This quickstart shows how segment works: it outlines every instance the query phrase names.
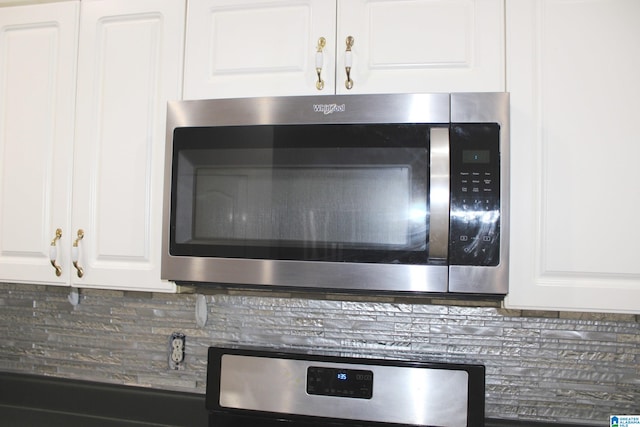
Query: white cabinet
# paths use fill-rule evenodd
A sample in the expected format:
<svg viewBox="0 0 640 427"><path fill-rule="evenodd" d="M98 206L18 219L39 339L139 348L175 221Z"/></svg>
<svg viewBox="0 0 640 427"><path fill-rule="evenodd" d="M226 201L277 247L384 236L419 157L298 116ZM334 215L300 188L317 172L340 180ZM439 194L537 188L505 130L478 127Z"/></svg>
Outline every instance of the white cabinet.
<svg viewBox="0 0 640 427"><path fill-rule="evenodd" d="M182 61L185 5L181 0L106 0L82 2L80 28L74 168L73 231L82 227L86 235L81 242L81 261L87 271L83 286L151 290L172 290L175 285L160 281L160 270L165 124L167 99L178 99L181 93Z"/></svg>
<svg viewBox="0 0 640 427"><path fill-rule="evenodd" d="M335 33L335 0L290 0L284 1L262 0L189 0L187 8L187 23L185 53L184 98L191 99L278 95L302 95L315 92L315 49L318 39ZM335 69L334 46L326 46L324 54L324 69ZM334 77L323 70L322 77L326 82L327 92L332 90Z"/></svg>
<svg viewBox="0 0 640 427"><path fill-rule="evenodd" d="M511 308L569 310L640 313L640 229L637 218L640 207L640 190L637 177L640 146L637 125L640 115L640 48L640 2L633 0L603 0L577 1L549 0L509 0L507 6L507 90L511 92L511 159L512 163L510 291L505 304Z"/></svg>
<svg viewBox="0 0 640 427"><path fill-rule="evenodd" d="M0 280L5 281L57 284L68 284L69 274L71 212L70 208L74 128L75 88L79 1L41 5L4 8L0 9ZM50 242L54 239L58 227L63 231L62 239L56 243L58 248L58 263L67 267L67 274L57 277L49 261Z"/></svg>
<svg viewBox="0 0 640 427"><path fill-rule="evenodd" d="M3 165L11 164L11 170L3 168L0 218L2 225L0 261L2 265L0 280L34 283L67 284L78 287L93 287L136 290L173 291L175 284L160 280L160 248L166 100L180 98L185 4L178 0L92 0L77 2L0 9L0 16L12 21L9 12L27 9L29 16L46 8L75 8L75 17L66 25L52 25L58 32L62 28L71 33L68 41L52 35L50 46L43 45L39 55L55 64L59 61L71 64L62 72L55 73L39 64L26 68L21 62L32 57L33 53L11 43L3 43L2 57L16 50L2 68L2 73L12 73L15 82L30 98L23 110L13 110L24 103L19 94L3 95L2 118L11 110L22 127L10 124L11 133L3 133ZM58 227L62 230L62 238L56 242L58 258L63 274L58 278L49 262L49 245ZM33 69L42 80L43 90L34 94L29 93L30 79L26 69ZM64 124L66 132L61 150L46 141ZM77 240L78 266L84 270L81 278L71 262L72 245ZM25 190L22 180L30 185L27 207L20 195ZM14 20L7 28L20 32L26 26ZM63 103L67 116L60 120L56 102ZM32 107L40 108L37 118L29 112ZM47 18L30 25L40 29ZM65 88L57 87L58 76L66 83ZM47 85L56 86L53 98ZM38 273L29 267L30 263L39 266ZM33 153L41 165L33 165ZM82 230L84 236L78 241L78 230ZM25 131L30 145L25 148ZM61 201L53 200L59 192ZM57 184L48 182L51 175Z"/></svg>
<svg viewBox="0 0 640 427"><path fill-rule="evenodd" d="M501 0L191 0L188 2L184 94L185 99L350 93L441 92L456 91L504 91L504 7ZM346 87L346 68L349 63L352 89ZM317 89L318 67L324 84L321 90ZM347 54L347 37L353 38L351 53ZM317 53L320 38L326 40L322 52Z"/></svg>

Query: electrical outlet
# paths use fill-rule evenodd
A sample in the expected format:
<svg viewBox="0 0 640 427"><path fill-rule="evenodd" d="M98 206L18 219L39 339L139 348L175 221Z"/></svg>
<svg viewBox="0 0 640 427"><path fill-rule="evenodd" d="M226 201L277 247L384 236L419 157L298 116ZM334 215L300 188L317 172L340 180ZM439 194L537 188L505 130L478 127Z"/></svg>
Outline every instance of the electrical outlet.
<svg viewBox="0 0 640 427"><path fill-rule="evenodd" d="M175 370L184 369L185 352L186 336L182 333L174 332L171 336L169 342L169 368Z"/></svg>

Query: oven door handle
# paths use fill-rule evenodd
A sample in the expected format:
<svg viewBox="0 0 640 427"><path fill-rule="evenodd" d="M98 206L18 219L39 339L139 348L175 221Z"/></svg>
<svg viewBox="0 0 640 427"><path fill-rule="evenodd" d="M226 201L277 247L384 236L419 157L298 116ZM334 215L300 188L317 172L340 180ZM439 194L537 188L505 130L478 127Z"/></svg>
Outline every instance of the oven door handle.
<svg viewBox="0 0 640 427"><path fill-rule="evenodd" d="M448 256L449 242L450 208L450 162L449 127L432 127L430 131L430 169L429 192L429 260L447 260Z"/></svg>

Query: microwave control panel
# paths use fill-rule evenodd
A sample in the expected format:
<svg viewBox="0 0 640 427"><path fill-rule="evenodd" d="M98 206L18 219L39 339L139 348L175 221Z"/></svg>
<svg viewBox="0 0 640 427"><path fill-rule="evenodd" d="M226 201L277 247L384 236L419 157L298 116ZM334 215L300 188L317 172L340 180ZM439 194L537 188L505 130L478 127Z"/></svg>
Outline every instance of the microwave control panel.
<svg viewBox="0 0 640 427"><path fill-rule="evenodd" d="M449 265L494 266L498 265L500 252L500 174L499 125L495 123L465 124L452 124L450 130L450 147L451 199Z"/></svg>

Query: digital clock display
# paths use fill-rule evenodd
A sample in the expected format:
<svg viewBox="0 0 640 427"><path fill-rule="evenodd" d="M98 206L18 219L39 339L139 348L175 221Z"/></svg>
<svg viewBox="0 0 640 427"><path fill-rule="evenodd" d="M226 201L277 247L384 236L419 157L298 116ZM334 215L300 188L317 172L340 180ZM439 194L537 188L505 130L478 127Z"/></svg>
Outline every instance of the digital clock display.
<svg viewBox="0 0 640 427"><path fill-rule="evenodd" d="M468 164L490 164L490 150L462 150L462 159L463 163Z"/></svg>
<svg viewBox="0 0 640 427"><path fill-rule="evenodd" d="M312 367L307 368L307 394L368 399L372 398L373 386L373 372L368 370L345 369L325 367Z"/></svg>

